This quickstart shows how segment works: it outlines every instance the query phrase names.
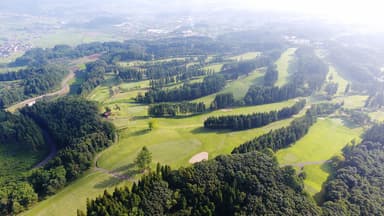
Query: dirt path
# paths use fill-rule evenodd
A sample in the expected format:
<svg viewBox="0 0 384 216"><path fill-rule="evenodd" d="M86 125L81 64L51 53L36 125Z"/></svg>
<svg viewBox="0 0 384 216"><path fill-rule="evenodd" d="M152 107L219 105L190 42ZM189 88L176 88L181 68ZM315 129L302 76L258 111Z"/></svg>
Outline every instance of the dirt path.
<svg viewBox="0 0 384 216"><path fill-rule="evenodd" d="M93 169L96 171L98 171L109 175L115 178L122 180L132 180L132 177L130 176L124 175L120 173L109 170L99 167L98 162L98 160L101 155L101 153L97 155L94 160L94 165Z"/></svg>
<svg viewBox="0 0 384 216"><path fill-rule="evenodd" d="M33 167L33 169L42 167L48 163L57 153L57 146L48 132L44 130L42 130L42 131L44 138L45 142L50 146L50 151L49 155L46 156L45 159L40 162Z"/></svg>

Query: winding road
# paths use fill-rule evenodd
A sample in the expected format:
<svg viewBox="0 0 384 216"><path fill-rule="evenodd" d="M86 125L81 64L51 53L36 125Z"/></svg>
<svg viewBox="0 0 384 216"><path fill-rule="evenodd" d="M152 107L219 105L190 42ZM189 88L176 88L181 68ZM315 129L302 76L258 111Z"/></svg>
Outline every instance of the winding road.
<svg viewBox="0 0 384 216"><path fill-rule="evenodd" d="M43 95L37 96L33 98L27 99L9 107L6 110L11 112L23 107L38 100L42 99L46 97L61 96L65 95L69 93L70 89L68 82L75 77L75 71L78 70L78 67L71 67L70 70L69 74L67 75L61 83L61 89L54 92L48 93Z"/></svg>

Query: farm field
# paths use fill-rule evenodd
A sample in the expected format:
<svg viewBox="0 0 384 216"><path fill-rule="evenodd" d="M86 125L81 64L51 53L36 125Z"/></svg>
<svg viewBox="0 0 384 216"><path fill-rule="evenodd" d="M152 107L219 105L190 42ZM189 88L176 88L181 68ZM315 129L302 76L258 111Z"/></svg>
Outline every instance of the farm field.
<svg viewBox="0 0 384 216"><path fill-rule="evenodd" d="M330 174L328 168L327 161L333 156L341 154L341 149L352 140L355 139L359 142L359 138L363 131L362 128L354 126L350 123L338 118L324 118L326 119L319 118L313 127L311 127L308 134L289 148L280 150L276 154L278 160L281 165L293 165L299 172L303 168L307 175L307 177L304 182L307 190L311 195L315 195L316 193L320 192L322 185Z"/></svg>

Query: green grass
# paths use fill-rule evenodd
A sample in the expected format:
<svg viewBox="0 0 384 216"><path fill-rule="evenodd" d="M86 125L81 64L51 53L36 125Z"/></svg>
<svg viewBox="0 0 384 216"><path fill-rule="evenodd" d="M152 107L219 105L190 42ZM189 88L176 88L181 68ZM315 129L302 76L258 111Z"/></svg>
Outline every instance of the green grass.
<svg viewBox="0 0 384 216"><path fill-rule="evenodd" d="M326 161L330 159L332 156L340 154L343 147L353 139L358 139L364 130L359 127L350 127L351 123L342 120L337 118L327 118L325 119L318 119L317 123L311 127L307 135L305 136L296 143L290 147L279 151L276 154L278 160L281 165L293 165L298 168L303 166L307 176L305 183L306 190L312 195L320 192L322 185L330 173L327 172Z"/></svg>
<svg viewBox="0 0 384 216"><path fill-rule="evenodd" d="M329 71L327 78L330 78L328 77L332 76L332 82L336 82L338 85L338 89L336 95L340 96L344 95L345 90L347 85L348 85L348 81L341 76L336 70L333 66L330 66Z"/></svg>
<svg viewBox="0 0 384 216"><path fill-rule="evenodd" d="M280 87L284 85L289 82L290 71L290 65L294 57L294 54L296 50L296 48L289 48L284 52L276 62L278 72L278 79L275 85Z"/></svg>
<svg viewBox="0 0 384 216"><path fill-rule="evenodd" d="M344 102L344 108L352 109L363 108L365 105L365 103L368 98L368 96L364 95L351 95L353 96L348 96L336 98L335 101L338 102Z"/></svg>
<svg viewBox="0 0 384 216"><path fill-rule="evenodd" d="M208 66L206 66L202 69L208 70L211 70L216 73L216 72L220 72L223 65L222 63L215 63Z"/></svg>
<svg viewBox="0 0 384 216"><path fill-rule="evenodd" d="M45 216L43 215L49 216L53 215L58 216L62 215L65 216L75 216L77 209L85 210L86 206L86 198L96 198L97 196L102 194L105 189L112 192L114 187L118 186L119 187L126 186L124 185L130 186L132 182L123 182L98 171L90 170L77 180L71 184L66 187L55 195L45 200L40 202L28 211L21 214L27 216Z"/></svg>
<svg viewBox="0 0 384 216"><path fill-rule="evenodd" d="M260 56L261 53L259 52L246 52L248 53L244 53L240 55L233 56L229 58L230 60L239 61L244 61L253 59L259 56Z"/></svg>
<svg viewBox="0 0 384 216"><path fill-rule="evenodd" d="M207 105L209 106L214 99L216 95L216 94L233 92L235 99L242 99L246 94L250 86L254 84L257 85L261 85L263 81L264 71L262 70L255 70L247 76L242 76L236 80L229 82L225 88L221 91L215 94L210 95L194 100L194 102L203 102Z"/></svg>
<svg viewBox="0 0 384 216"><path fill-rule="evenodd" d="M369 113L369 115L373 121L379 122L383 122L384 120L384 111L382 110L379 110Z"/></svg>
<svg viewBox="0 0 384 216"><path fill-rule="evenodd" d="M291 100L286 102L257 106L240 108L229 110L219 110L212 113L208 113L185 118L157 118L157 127L151 131L147 130L148 126L147 107L145 106L128 103L118 103L121 109L120 111L113 110L113 115L110 120L117 126L119 133L119 142L103 152L98 163L101 167L127 174L132 172L132 164L138 152L143 146L147 146L153 155L153 169L157 161L163 164L168 164L175 168L182 166L189 166L188 160L196 154L205 151L209 153L209 159L221 154L229 154L233 148L255 137L274 129L286 126L293 120L291 119L277 122L261 128L249 130L232 132L227 130L216 131L202 128L202 123L208 116L215 115L226 115L242 113L247 113L267 111L279 109L286 106L292 105L295 101ZM54 196L38 204L23 215L76 215L76 209L85 209L86 202L86 198L94 198L102 193L105 188L111 190L114 186L131 185L130 181L120 182L104 174L91 170L82 177L71 184ZM136 180L140 175L136 175Z"/></svg>

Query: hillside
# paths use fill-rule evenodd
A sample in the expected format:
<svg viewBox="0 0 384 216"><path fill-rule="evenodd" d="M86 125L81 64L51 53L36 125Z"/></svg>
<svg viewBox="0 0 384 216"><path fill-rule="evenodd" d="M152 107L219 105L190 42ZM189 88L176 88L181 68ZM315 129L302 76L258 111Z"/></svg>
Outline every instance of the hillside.
<svg viewBox="0 0 384 216"><path fill-rule="evenodd" d="M274 37L268 32L252 30L226 33L216 37L197 36L167 37L151 40L139 39L120 42L98 42L81 44L76 46L60 45L45 49L33 48L11 61L0 74L0 107L14 113L2 111L0 118L0 184L5 187L1 192L1 214L42 215L116 215L128 213L145 214L206 215L263 214L328 215L334 209L341 213L356 214L381 213L378 202L366 207L354 200L354 187L340 173L352 170L354 158L349 154L377 156L369 146L379 151L381 140L367 139L370 130L379 135L381 127L373 126L383 114L380 73L375 70L380 66L376 58L364 52L358 53L359 47L351 42L347 48L333 43L336 39L320 38L298 31L307 37L292 39L280 28L273 29ZM152 158L144 169L138 167L137 156L145 146ZM364 179L364 174L353 173L355 179L377 189L376 178ZM371 161L362 161L361 166L367 165L370 172L376 172ZM346 64L352 59L354 64Z"/></svg>

